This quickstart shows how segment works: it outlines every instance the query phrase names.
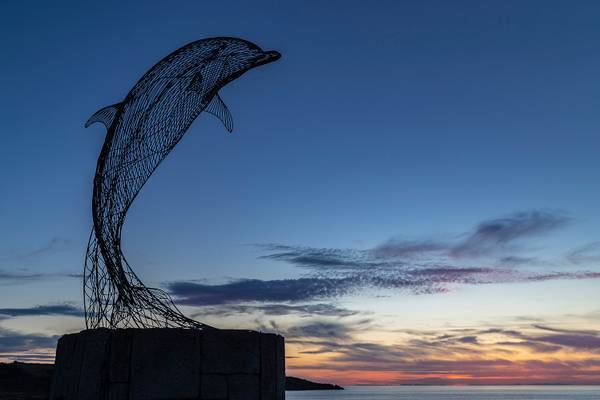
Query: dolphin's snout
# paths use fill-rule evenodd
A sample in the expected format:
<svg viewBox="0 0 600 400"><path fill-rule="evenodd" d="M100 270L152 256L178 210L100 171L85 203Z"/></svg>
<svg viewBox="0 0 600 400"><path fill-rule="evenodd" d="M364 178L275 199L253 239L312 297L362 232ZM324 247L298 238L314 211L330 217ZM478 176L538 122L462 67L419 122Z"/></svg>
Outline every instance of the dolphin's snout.
<svg viewBox="0 0 600 400"><path fill-rule="evenodd" d="M274 51L263 51L261 55L257 56L257 58L256 62L262 64L263 64L275 61L281 58L281 54L277 51L272 50Z"/></svg>
<svg viewBox="0 0 600 400"><path fill-rule="evenodd" d="M281 58L281 53L277 51L273 50L271 51L264 52L267 57L274 60Z"/></svg>

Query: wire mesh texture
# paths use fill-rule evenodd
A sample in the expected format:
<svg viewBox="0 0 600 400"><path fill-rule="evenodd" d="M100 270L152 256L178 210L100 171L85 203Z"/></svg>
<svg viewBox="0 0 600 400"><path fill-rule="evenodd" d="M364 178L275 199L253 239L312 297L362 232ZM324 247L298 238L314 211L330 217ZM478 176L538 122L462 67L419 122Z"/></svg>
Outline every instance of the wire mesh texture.
<svg viewBox="0 0 600 400"><path fill-rule="evenodd" d="M92 211L93 217L93 228L87 247L83 279L86 327L128 328L177 327L204 329L212 327L182 315L166 291L159 289L146 287L134 272L121 250L121 234L127 211L144 185L155 170L182 138L194 120L203 111L218 117L231 133L233 126L231 115L218 93L222 87L252 68L275 61L281 57L277 51L262 51L256 44L237 38L217 37L192 42L168 55L151 68L135 85L122 102L100 109L86 122L85 128L98 121L107 127L106 137L98 159L93 185Z"/></svg>

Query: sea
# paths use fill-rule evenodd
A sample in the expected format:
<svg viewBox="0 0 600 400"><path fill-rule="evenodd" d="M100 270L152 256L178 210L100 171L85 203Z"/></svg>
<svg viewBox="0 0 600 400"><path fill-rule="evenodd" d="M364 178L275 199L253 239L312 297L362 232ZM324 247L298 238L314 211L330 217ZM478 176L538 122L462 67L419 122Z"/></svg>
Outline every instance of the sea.
<svg viewBox="0 0 600 400"><path fill-rule="evenodd" d="M324 399L343 400L600 400L600 386L351 386L339 391L286 391L286 400L320 400Z"/></svg>

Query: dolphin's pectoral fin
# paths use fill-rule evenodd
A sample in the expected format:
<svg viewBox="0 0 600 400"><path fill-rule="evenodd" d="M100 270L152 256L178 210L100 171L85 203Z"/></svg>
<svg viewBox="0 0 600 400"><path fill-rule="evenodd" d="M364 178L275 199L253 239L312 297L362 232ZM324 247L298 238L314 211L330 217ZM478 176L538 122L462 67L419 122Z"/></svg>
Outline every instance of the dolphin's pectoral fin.
<svg viewBox="0 0 600 400"><path fill-rule="evenodd" d="M100 122L108 129L112 124L119 107L120 107L120 103L116 103L118 104L111 105L103 108L99 110L90 117L87 121L84 126L86 128L93 124L93 123Z"/></svg>
<svg viewBox="0 0 600 400"><path fill-rule="evenodd" d="M231 133L233 129L233 120L231 115L227 107L217 92L205 109L204 111L209 113L213 115L219 119L224 125L226 129Z"/></svg>

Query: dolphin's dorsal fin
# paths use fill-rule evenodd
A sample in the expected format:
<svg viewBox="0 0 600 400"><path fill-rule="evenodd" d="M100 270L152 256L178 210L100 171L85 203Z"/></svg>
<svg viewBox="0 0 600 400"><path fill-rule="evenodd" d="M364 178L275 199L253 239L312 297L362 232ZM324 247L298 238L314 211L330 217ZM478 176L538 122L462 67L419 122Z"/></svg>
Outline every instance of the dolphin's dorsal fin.
<svg viewBox="0 0 600 400"><path fill-rule="evenodd" d="M231 115L227 107L223 101L217 93L206 107L204 110L218 118L229 132L232 132L233 128L233 120Z"/></svg>
<svg viewBox="0 0 600 400"><path fill-rule="evenodd" d="M99 122L105 125L106 128L108 129L112 124L116 114L121 104L122 103L118 103L103 108L99 110L90 117L85 124L85 129L94 123Z"/></svg>

